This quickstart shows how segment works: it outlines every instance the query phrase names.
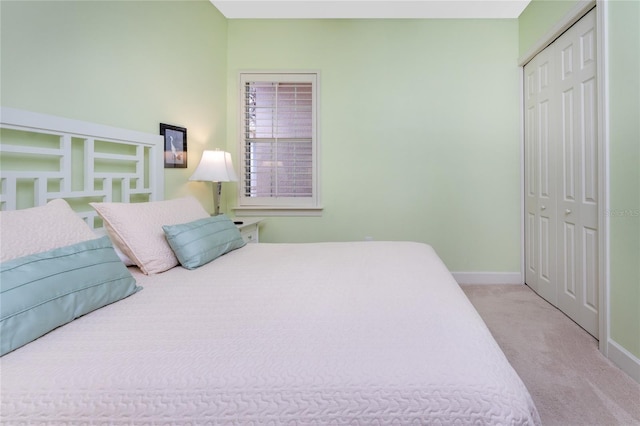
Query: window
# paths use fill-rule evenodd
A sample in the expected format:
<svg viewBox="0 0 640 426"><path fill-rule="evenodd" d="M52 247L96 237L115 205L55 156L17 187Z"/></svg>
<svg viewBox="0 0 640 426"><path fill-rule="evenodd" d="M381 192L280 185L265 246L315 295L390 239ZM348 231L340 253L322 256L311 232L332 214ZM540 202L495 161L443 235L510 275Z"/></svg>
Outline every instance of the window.
<svg viewBox="0 0 640 426"><path fill-rule="evenodd" d="M241 96L240 153L240 184L239 209L259 209L265 211L271 210L283 212L290 210L306 211L319 210L318 169L317 106L318 102L317 89L318 73L240 73Z"/></svg>

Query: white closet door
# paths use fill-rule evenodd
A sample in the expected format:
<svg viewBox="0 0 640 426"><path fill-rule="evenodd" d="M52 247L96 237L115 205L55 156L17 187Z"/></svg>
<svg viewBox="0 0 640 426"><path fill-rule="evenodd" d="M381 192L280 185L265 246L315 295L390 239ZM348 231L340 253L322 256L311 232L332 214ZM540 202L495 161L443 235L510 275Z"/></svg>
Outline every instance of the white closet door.
<svg viewBox="0 0 640 426"><path fill-rule="evenodd" d="M599 295L597 189L598 180L597 133L596 40L595 27L596 19L594 9L555 41L556 59L559 66L558 81L559 104L561 108L559 118L561 123L558 158L558 263L558 307L594 336L598 337L598 299Z"/></svg>
<svg viewBox="0 0 640 426"><path fill-rule="evenodd" d="M559 308L590 333L598 338L598 300L599 292L597 208L597 164L596 33L596 13L595 8L525 66L525 282L540 295Z"/></svg>
<svg viewBox="0 0 640 426"><path fill-rule="evenodd" d="M526 84L525 104L526 114L525 118L526 200L526 222L525 226L526 244L526 264L525 281L539 294L553 304L557 303L556 274L556 193L554 133L556 124L552 118L556 115L553 100L553 87L554 65L551 51L546 49L535 57L525 68Z"/></svg>

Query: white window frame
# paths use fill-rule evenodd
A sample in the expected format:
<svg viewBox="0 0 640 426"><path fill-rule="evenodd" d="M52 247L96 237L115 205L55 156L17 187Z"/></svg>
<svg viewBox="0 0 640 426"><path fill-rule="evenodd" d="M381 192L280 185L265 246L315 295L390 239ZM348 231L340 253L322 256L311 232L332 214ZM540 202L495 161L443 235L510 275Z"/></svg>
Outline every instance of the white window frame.
<svg viewBox="0 0 640 426"><path fill-rule="evenodd" d="M320 73L316 71L267 71L240 71L238 80L239 90L238 94L239 108L237 152L240 174L237 189L237 206L235 210L237 214L249 216L319 216L323 213L320 201L320 161L319 112L319 92ZM250 197L245 195L245 181L247 174L247 166L244 160L245 145L245 83L250 81L271 82L312 82L312 195L308 197Z"/></svg>

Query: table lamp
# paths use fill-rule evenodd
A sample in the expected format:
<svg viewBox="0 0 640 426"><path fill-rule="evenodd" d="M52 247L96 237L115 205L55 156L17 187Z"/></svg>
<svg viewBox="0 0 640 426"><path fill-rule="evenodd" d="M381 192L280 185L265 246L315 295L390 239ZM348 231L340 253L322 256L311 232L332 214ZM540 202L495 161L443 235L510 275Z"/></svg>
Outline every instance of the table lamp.
<svg viewBox="0 0 640 426"><path fill-rule="evenodd" d="M220 199L222 186L222 182L234 181L238 180L233 167L231 156L228 152L217 150L205 150L202 155L200 162L196 169L189 179L191 181L207 181L213 183L214 216L220 214Z"/></svg>

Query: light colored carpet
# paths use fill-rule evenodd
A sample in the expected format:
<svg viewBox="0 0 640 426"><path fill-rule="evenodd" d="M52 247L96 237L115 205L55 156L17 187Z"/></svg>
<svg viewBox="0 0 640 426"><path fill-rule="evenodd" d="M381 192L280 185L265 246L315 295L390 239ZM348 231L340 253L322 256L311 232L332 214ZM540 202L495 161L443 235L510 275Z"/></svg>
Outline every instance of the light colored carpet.
<svg viewBox="0 0 640 426"><path fill-rule="evenodd" d="M534 293L529 287L522 285L461 285L464 291L482 317L505 354L526 385L539 411L543 425L640 425L640 385L604 357L598 350L597 341L560 311Z"/></svg>

